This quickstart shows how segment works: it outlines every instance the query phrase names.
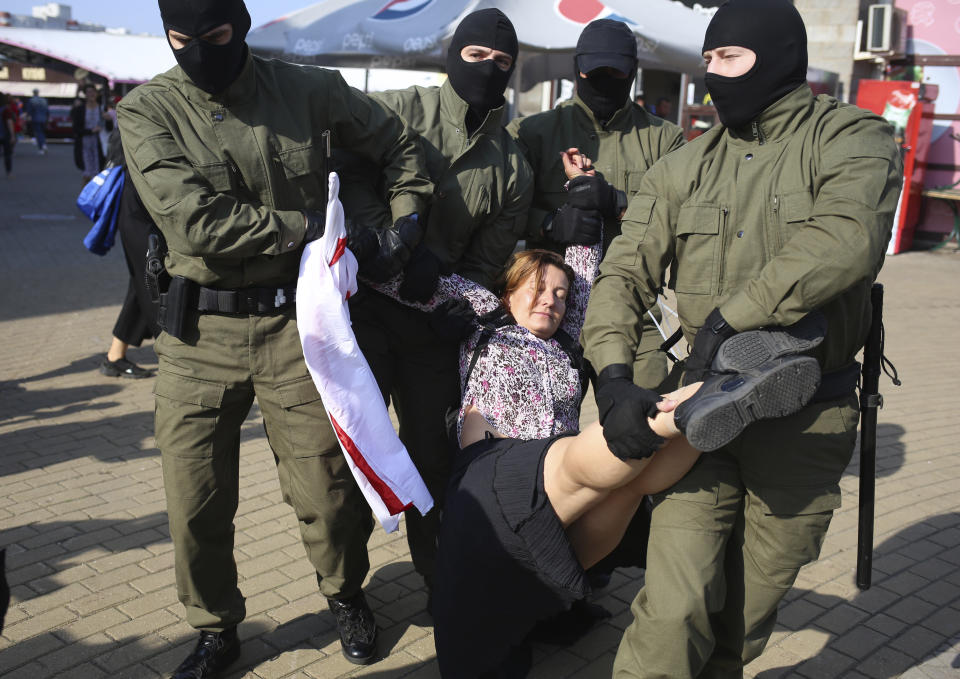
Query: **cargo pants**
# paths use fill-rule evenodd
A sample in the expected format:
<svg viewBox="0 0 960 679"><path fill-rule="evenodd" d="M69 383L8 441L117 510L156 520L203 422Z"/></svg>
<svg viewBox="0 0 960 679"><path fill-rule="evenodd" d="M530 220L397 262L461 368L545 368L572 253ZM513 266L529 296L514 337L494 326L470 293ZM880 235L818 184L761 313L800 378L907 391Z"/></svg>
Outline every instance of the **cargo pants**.
<svg viewBox="0 0 960 679"><path fill-rule="evenodd" d="M761 654L774 627L778 603L792 586L800 568L818 557L834 509L840 507L840 480L854 449L859 412L855 396L840 400L808 406L797 415L755 423L730 445L714 453L704 453L688 474L667 492L654 496L645 583L632 604L633 621L624 634L614 665L614 678L726 679L742 677L743 666Z"/></svg>
<svg viewBox="0 0 960 679"><path fill-rule="evenodd" d="M194 314L183 341L162 333L155 346L160 361L156 384L156 441L160 448L179 599L186 608L187 622L196 628L217 632L236 625L245 617L244 599L239 589L234 550L234 516L238 508L241 428L256 397L278 472L283 500L294 508L305 550L318 575L322 595L346 599L359 591L369 568L366 544L373 528L372 516L342 454L317 391L306 369L292 306L271 315Z"/></svg>
<svg viewBox="0 0 960 679"><path fill-rule="evenodd" d="M441 509L449 476L452 444L447 434L445 418L448 408L458 408L460 403L459 343L439 338L429 326L427 314L405 306L378 293L366 290L350 301L351 320L358 343L375 376L386 405L392 400L399 424L399 436L434 499L434 508L424 517L414 508L405 513L408 544L415 569L430 585L435 568L436 548Z"/></svg>

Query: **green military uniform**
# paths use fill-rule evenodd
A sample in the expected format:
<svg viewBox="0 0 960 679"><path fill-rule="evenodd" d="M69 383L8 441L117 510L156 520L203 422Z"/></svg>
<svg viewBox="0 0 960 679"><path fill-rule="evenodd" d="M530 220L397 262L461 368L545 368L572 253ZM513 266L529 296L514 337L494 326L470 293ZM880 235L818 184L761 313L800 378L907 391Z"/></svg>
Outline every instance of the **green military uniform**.
<svg viewBox="0 0 960 679"><path fill-rule="evenodd" d="M631 196L636 192L645 173L659 158L683 145L682 128L652 115L630 101L612 116L606 125L601 124L587 105L576 94L573 99L562 103L554 109L511 121L507 128L517 139L527 159L535 171L535 189L526 229L528 247L552 247L542 239L542 226L547 216L552 214L566 202L565 184L567 179L559 153L574 146L591 159L598 173L613 186ZM633 361L636 383L648 388L657 388L667 375L667 358L658 348L663 341L649 316L645 316L643 337ZM604 253L615 237L621 233L619 221L604 223ZM659 308L655 306L650 308L657 321L661 320Z"/></svg>
<svg viewBox="0 0 960 679"><path fill-rule="evenodd" d="M420 210L433 186L420 174L422 156L400 121L388 115L331 71L248 57L239 77L215 97L196 87L178 66L135 89L117 109L130 176L143 202L167 240L167 272L219 290L289 285L296 282L306 227L303 211L324 209L325 183L321 133L330 129L334 144L346 145L384 167L392 210L399 216ZM156 385L156 437L161 453L179 596L192 626L217 632L235 625L246 615L233 556L233 518L237 507L240 429L255 396L260 405L269 442L275 456L284 500L294 507L307 553L320 578L320 590L328 597L347 598L359 591L368 569L366 542L372 529L371 515L348 469L303 359L292 300L271 312L260 314L198 313L189 313L181 340L164 332L155 344L160 363Z"/></svg>
<svg viewBox="0 0 960 679"><path fill-rule="evenodd" d="M793 323L815 308L827 316L829 331L817 353L826 381L851 362L864 341L870 321L869 289L881 266L902 179L900 156L887 122L863 110L812 93L805 84L764 110L747 136L717 127L661 161L646 175L623 220L623 233L611 246L592 294L584 331L586 354L597 369L632 360L640 338L636 318L653 302L664 273L673 265L679 315L688 342L715 306L736 331ZM655 496L645 586L633 604L635 620L626 632L615 665L615 677L738 677L744 664L760 654L773 628L778 602L792 585L800 567L817 557L833 511L840 503L839 480L850 458L856 437L857 403L851 384L848 397L813 403L794 416L756 424L725 449L702 456L685 478L666 492Z"/></svg>
<svg viewBox="0 0 960 679"><path fill-rule="evenodd" d="M371 94L421 135L429 174L437 187L426 215L424 243L449 270L491 288L524 231L534 177L515 142L502 127L503 106L490 110L479 128L468 136L466 122L468 107L448 81L438 88L419 87ZM442 339L430 327L426 315L367 290L351 303L351 317L358 342L378 381L386 402L392 397L399 421L399 434L440 508L448 474L450 449L445 423L445 411L460 404L457 343ZM347 218L365 225L381 226L387 223L376 187L361 178L363 169L346 167L341 195ZM439 512L433 511L426 517L407 512L408 539L415 568L429 580L433 572Z"/></svg>

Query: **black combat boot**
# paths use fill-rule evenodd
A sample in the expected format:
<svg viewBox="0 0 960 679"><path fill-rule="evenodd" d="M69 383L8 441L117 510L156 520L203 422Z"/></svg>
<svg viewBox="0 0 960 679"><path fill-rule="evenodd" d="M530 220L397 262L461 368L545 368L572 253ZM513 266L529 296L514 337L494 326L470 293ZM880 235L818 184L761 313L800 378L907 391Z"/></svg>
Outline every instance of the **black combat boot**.
<svg viewBox="0 0 960 679"><path fill-rule="evenodd" d="M329 608L335 617L340 638L343 656L351 663L362 665L370 663L373 659L376 648L377 627L373 614L366 601L362 591L347 599L327 599Z"/></svg>
<svg viewBox="0 0 960 679"><path fill-rule="evenodd" d="M787 356L768 361L754 368L741 372L716 375L707 378L696 393L676 407L673 421L695 449L706 452L718 449L739 436L748 425L762 419L786 416L797 412L808 403L820 385L821 373L817 359L803 356Z"/></svg>
<svg viewBox="0 0 960 679"><path fill-rule="evenodd" d="M219 672L237 660L240 654L240 647L236 629L234 626L219 633L215 632L201 631L199 641L191 653L171 675L171 679L208 679L217 676Z"/></svg>

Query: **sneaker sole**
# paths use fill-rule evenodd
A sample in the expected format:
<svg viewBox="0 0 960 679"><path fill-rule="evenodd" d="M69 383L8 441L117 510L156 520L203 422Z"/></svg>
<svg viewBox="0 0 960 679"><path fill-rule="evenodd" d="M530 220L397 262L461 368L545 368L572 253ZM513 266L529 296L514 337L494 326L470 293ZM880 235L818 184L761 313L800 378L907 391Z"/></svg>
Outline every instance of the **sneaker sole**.
<svg viewBox="0 0 960 679"><path fill-rule="evenodd" d="M687 423L685 435L695 449L705 452L713 451L733 441L749 425L759 420L786 416L795 413L804 407L819 387L821 376L819 365L815 359L807 357L793 357L784 360L781 364L756 377L744 376L729 378L744 380L743 385L732 391L712 394L697 409L697 416Z"/></svg>
<svg viewBox="0 0 960 679"><path fill-rule="evenodd" d="M818 314L816 318L804 320L793 326L741 332L727 339L719 348L711 368L717 372L742 372L756 368L766 362L777 358L804 353L816 347L823 341L826 330L826 325L822 315Z"/></svg>

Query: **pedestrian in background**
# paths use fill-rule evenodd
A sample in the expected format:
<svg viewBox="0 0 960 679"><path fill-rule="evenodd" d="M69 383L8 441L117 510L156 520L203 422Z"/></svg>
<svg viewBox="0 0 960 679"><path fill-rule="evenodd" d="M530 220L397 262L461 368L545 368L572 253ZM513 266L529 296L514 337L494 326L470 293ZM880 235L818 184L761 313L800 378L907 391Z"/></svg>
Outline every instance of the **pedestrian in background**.
<svg viewBox="0 0 960 679"><path fill-rule="evenodd" d="M152 372L138 365L126 357L129 346L139 347L144 340L157 338L160 333L157 318L158 306L147 286L146 269L146 254L150 236L162 237L140 200L132 181L124 181L117 214L117 228L129 274L126 294L113 328L111 344L101 362L99 370L104 376L137 379L152 377ZM107 153L107 164L126 168L119 132L116 128L111 135Z"/></svg>
<svg viewBox="0 0 960 679"><path fill-rule="evenodd" d="M756 329L789 326L822 314L827 333L813 353L823 373L820 388L798 414L753 424L732 442L698 460L686 477L665 492L654 495L645 584L632 604L634 620L625 633L613 668L616 679L666 677L679 679L741 677L745 665L761 654L775 625L778 606L803 565L817 558L834 510L840 506L840 480L850 460L857 436L859 367L855 360L871 322L870 290L882 264L903 179L901 157L889 124L878 116L825 95L815 97L807 83L807 40L803 20L789 0L728 0L714 15L704 36L705 79L721 123L657 163L644 178L624 217L622 235L613 242L593 289L583 333L586 356L598 371L597 400L608 404L610 417L625 417L619 436L628 441L643 431L627 425L640 391L629 379L629 363L640 340L638 319L655 300L664 275L671 269L681 327L692 348L685 365L684 384L699 380L724 366L717 350ZM760 362L783 354L777 352L730 352L728 358ZM736 383L723 390L735 395Z"/></svg>
<svg viewBox="0 0 960 679"><path fill-rule="evenodd" d="M361 589L369 568L366 544L373 527L372 515L350 471L305 362L296 320L296 285L304 244L322 236L326 203L325 142L349 148L384 175L396 226L377 236L375 257L361 266L398 272L423 236L415 218L432 192L420 148L400 121L351 87L334 71L253 57L245 41L251 18L242 0L159 0L164 31L178 65L124 96L117 109L129 178L169 247L165 262L169 283L163 297L162 332L154 346L158 357L155 435L161 454L178 592L188 623L200 633L195 648L172 674L175 679L202 679L216 675L241 655L237 626L247 616L234 556L234 518L238 504L241 428L256 398L278 470L282 499L294 508L304 546L339 632L343 655L352 663L366 664L375 658L377 625Z"/></svg>
<svg viewBox="0 0 960 679"><path fill-rule="evenodd" d="M71 111L71 119L75 136L74 153L75 162L82 171L82 181L84 185L101 171L104 161L104 153L100 138L100 134L104 124L104 111L98 100L98 91L96 86L91 83L83 85L83 98L77 101Z"/></svg>
<svg viewBox="0 0 960 679"><path fill-rule="evenodd" d="M5 173L5 178L10 180L12 172L12 161L14 149L17 140L14 119L14 112L10 104L10 97L4 93L0 92L0 146L2 150Z"/></svg>
<svg viewBox="0 0 960 679"><path fill-rule="evenodd" d="M26 112L30 119L32 135L34 139L39 153L46 154L46 127L49 117L49 106L46 98L40 96L39 89L33 88L33 95L28 101L26 105Z"/></svg>

